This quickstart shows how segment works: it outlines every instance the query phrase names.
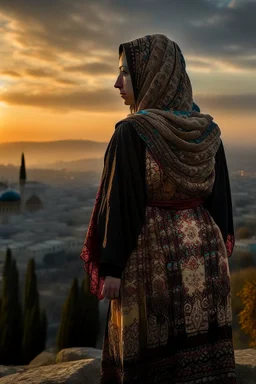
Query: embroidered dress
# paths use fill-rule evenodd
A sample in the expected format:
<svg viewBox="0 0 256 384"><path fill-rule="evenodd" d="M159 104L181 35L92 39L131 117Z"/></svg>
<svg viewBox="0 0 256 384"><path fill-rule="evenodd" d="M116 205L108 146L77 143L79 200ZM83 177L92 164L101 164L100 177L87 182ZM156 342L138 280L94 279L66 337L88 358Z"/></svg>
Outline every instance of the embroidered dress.
<svg viewBox="0 0 256 384"><path fill-rule="evenodd" d="M102 376L101 383L145 383L174 384L179 383L190 384L213 383L235 383L235 364L232 337L232 319L230 289L230 278L227 251L220 230L206 209L201 204L194 208L179 210L147 206L145 222L136 248L132 253L123 272L120 299L110 301L102 358ZM146 150L146 179L150 199L155 201L178 200L189 198L175 189L166 179L163 172Z"/></svg>
<svg viewBox="0 0 256 384"><path fill-rule="evenodd" d="M220 129L211 116L200 112L200 108L193 102L192 89L186 70L185 61L178 45L163 35L149 35L121 45L119 52L125 51L133 85L135 100L134 113L117 123L106 152L102 177L89 227L81 254L85 270L90 276L91 292L102 300L102 289L106 275L121 278L120 299L110 301L103 348L101 374L101 384L205 384L236 384L234 353L232 339L232 324L228 259L233 254L234 236L231 195L228 171Z"/></svg>

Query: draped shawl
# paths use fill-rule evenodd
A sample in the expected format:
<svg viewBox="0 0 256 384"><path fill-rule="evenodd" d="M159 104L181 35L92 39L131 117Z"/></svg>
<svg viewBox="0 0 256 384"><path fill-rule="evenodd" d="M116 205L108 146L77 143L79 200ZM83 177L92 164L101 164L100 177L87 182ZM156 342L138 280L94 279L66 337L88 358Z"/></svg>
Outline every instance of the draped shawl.
<svg viewBox="0 0 256 384"><path fill-rule="evenodd" d="M100 298L105 275L120 277L129 256L134 249L144 221L147 196L145 181L145 147L149 150L172 183L181 191L192 197L204 196L206 206L220 228L230 257L234 245L232 209L229 180L224 150L220 137L221 131L210 115L200 113L200 110L193 101L191 84L187 72L184 58L178 45L163 35L151 35L120 45L118 54L125 50L132 80L135 98L134 112L118 123L106 152L102 177L92 216L82 252L80 256L85 262L85 269L91 278L91 291Z"/></svg>
<svg viewBox="0 0 256 384"><path fill-rule="evenodd" d="M215 155L220 145L220 129L209 114L203 114L193 108L193 100L191 83L186 70L186 64L182 53L178 45L163 35L156 34L147 36L124 44L119 47L119 53L125 50L128 64L132 78L135 97L135 113L128 116L125 120L131 123L143 140L147 141L148 146L154 157L162 167L172 183L181 191L192 196L203 196L211 190L214 180Z"/></svg>

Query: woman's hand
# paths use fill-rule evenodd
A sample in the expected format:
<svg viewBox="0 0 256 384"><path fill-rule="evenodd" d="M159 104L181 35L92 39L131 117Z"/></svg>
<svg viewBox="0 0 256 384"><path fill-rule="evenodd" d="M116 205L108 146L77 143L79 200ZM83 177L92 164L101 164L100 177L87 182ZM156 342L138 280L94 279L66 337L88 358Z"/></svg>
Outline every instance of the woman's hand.
<svg viewBox="0 0 256 384"><path fill-rule="evenodd" d="M121 279L109 276L106 276L102 291L102 295L107 299L117 299L119 296L120 287L121 283Z"/></svg>

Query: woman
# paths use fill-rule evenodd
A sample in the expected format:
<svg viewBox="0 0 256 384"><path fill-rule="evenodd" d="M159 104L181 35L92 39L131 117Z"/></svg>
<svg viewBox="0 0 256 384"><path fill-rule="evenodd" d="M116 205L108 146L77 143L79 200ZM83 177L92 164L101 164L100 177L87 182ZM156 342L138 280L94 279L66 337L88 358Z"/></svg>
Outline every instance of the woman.
<svg viewBox="0 0 256 384"><path fill-rule="evenodd" d="M81 257L85 262L85 271L91 276L91 292L101 298L110 299L102 358L101 383L181 383L198 384L205 383L232 384L236 382L234 353L232 339L232 322L228 257L232 254L234 240L230 186L224 151L219 128L210 115L202 114L193 101L191 85L186 71L184 58L177 44L169 40L165 35L149 35L119 46L120 72L115 87L119 90L127 105L131 105L131 114L118 123L106 152L102 179Z"/></svg>

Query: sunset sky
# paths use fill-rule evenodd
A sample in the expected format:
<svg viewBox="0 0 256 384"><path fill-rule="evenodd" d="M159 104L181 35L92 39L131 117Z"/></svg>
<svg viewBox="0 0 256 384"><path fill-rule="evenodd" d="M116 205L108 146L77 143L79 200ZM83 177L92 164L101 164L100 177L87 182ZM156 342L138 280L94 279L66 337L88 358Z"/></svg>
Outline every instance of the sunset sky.
<svg viewBox="0 0 256 384"><path fill-rule="evenodd" d="M221 127L224 140L231 144L256 145L255 123L256 119L256 59L255 28L256 0L101 0L0 0L0 142L21 141L42 141L72 139L85 139L101 141L109 140L116 122L127 115L129 111L113 86L118 72L118 44L149 34L163 33L180 45L187 63L187 70L192 82L195 102L200 106L203 112L210 113Z"/></svg>

